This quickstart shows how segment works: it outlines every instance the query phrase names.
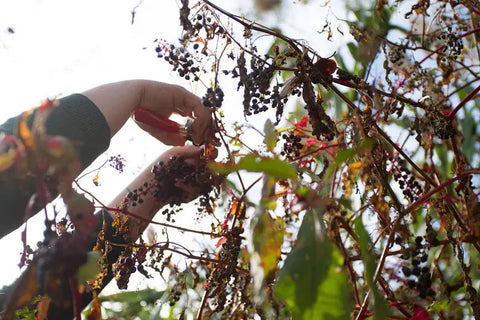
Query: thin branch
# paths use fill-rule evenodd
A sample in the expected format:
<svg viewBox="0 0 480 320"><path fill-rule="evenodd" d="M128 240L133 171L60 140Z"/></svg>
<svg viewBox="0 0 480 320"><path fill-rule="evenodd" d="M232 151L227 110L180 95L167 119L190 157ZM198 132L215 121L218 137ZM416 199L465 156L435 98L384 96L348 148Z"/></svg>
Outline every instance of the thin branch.
<svg viewBox="0 0 480 320"><path fill-rule="evenodd" d="M447 118L448 120L452 121L453 117L455 117L456 113L469 101L473 99L475 96L480 90L480 85L479 85L462 100L448 115Z"/></svg>

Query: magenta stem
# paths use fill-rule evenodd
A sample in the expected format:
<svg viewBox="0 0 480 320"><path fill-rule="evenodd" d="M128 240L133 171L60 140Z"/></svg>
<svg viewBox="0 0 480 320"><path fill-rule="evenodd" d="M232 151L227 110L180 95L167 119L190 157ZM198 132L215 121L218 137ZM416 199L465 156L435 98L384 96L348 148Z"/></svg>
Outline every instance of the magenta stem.
<svg viewBox="0 0 480 320"><path fill-rule="evenodd" d="M476 88L465 97L452 111L448 114L447 119L451 120L462 107L476 95L479 90L480 92L480 86L479 86Z"/></svg>

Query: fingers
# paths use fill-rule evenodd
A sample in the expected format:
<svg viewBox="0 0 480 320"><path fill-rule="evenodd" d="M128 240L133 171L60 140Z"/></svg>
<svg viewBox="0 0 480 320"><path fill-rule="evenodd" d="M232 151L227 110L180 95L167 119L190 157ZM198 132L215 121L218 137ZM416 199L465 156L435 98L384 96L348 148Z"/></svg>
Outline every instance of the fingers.
<svg viewBox="0 0 480 320"><path fill-rule="evenodd" d="M185 145L187 146L179 147L174 147L166 151L162 156L162 158L170 158L174 156L181 156L187 159L191 159L195 162L193 164L197 165L201 160L202 162L201 156L203 152L202 148L192 145Z"/></svg>
<svg viewBox="0 0 480 320"><path fill-rule="evenodd" d="M192 138L194 143L197 145L199 145L209 141L212 134L212 113L210 109L204 106L200 99L187 91L189 95L185 95L185 105L188 106L187 110L191 110L194 121L189 133Z"/></svg>
<svg viewBox="0 0 480 320"><path fill-rule="evenodd" d="M173 112L184 117L189 117L195 119L189 133L194 143L198 145L208 142L218 144L214 137L212 114L211 110L203 105L201 99L181 86L152 81L145 81L141 102L139 106L150 110L161 117L168 118ZM162 136L161 142L165 142L166 137L171 138L171 134L167 135L162 135L158 132L154 132L149 128L141 126L142 128L146 128L153 136L158 137ZM177 143L181 140L177 137L170 144ZM183 142L176 145L184 145L184 140Z"/></svg>
<svg viewBox="0 0 480 320"><path fill-rule="evenodd" d="M185 145L185 138L181 135L177 133L169 132L162 130L156 128L137 121L135 121L139 127L163 143L167 145L176 146L181 146Z"/></svg>
<svg viewBox="0 0 480 320"><path fill-rule="evenodd" d="M200 99L181 86L168 84L163 82L149 81L145 80L143 86L143 90L139 105L136 107L142 107L148 109L161 116L167 117L173 113L176 113L185 117L193 117L193 109L197 103L201 103Z"/></svg>
<svg viewBox="0 0 480 320"><path fill-rule="evenodd" d="M182 147L174 147L165 152L160 158L166 162L173 157L182 157L186 163L193 166L198 169L205 165L205 158L202 157L203 152L203 148L191 145L189 145ZM183 190L183 195L182 202L188 202L198 197L205 188L200 182L195 182L190 181L186 183L183 179L189 173L183 172L179 172L178 177L168 182L173 184L174 186Z"/></svg>

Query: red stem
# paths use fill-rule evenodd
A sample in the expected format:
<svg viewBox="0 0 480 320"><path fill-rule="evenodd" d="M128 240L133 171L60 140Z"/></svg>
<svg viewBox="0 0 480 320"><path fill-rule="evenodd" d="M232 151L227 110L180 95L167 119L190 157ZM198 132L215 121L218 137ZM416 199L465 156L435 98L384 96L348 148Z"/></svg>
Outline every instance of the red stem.
<svg viewBox="0 0 480 320"><path fill-rule="evenodd" d="M421 197L416 201L406 208L403 214L407 214L411 212L417 207L429 199L432 195L436 193L445 187L456 181L461 178L471 175L476 174L480 174L480 170L478 169L474 169L476 170L471 170L461 173L454 177L449 179L428 192Z"/></svg>
<svg viewBox="0 0 480 320"><path fill-rule="evenodd" d="M477 87L464 98L448 115L447 118L448 120L452 120L452 119L461 108L477 94L480 90L480 85Z"/></svg>
<svg viewBox="0 0 480 320"><path fill-rule="evenodd" d="M75 318L75 320L81 320L81 309L82 311L81 304L81 299L80 294L78 290L78 285L77 281L74 276L69 277L69 282L72 295L73 303L73 310Z"/></svg>

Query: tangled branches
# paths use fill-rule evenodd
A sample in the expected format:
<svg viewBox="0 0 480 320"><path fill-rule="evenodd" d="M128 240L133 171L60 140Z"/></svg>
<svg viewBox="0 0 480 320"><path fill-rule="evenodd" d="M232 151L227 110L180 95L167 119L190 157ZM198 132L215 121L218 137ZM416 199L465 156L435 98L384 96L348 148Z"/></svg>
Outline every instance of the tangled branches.
<svg viewBox="0 0 480 320"><path fill-rule="evenodd" d="M114 264L114 275L120 288L125 288L132 273L168 275L168 309L179 317L238 319L254 318L355 319L362 320L374 316L379 319L458 319L468 315L480 320L477 265L480 261L480 214L476 181L473 177L478 174L478 134L474 118L478 119L479 53L475 45L479 30L477 5L468 1L453 3L441 1L396 1L394 6L380 0L375 8L355 7L358 20L348 24L353 39L346 54L342 49L334 57L323 57L305 43L225 10L207 0L192 5L182 0L180 23L183 29L179 45L157 41L154 53L184 79L201 87L204 105L214 111L222 145L218 149L221 159L193 168L179 158L155 166L156 181L146 181L144 187L130 192L114 224L119 235L125 226L120 213L135 218L127 209L141 205L144 192L153 192L164 201L179 205L184 194L176 187L162 188L158 181L168 180L182 172L183 183L201 182L203 196L196 202L199 220L207 220L211 230L194 230L176 225L173 217L179 213L174 206L163 213L169 223L157 223L165 227L210 236L217 245L206 245L196 252L187 245L171 242L166 232L161 242L116 244L125 250ZM269 50L264 55L256 44L262 40L269 41ZM226 182L213 192L217 174L226 177ZM190 263L180 264L171 255L186 257ZM332 30L330 20L324 30Z"/></svg>

